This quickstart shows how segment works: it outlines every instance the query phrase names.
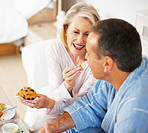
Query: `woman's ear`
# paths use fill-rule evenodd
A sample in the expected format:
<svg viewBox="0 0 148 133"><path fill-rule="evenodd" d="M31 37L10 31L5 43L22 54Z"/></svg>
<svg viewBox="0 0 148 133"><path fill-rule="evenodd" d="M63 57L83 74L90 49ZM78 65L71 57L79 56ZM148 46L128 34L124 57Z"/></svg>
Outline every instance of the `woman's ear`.
<svg viewBox="0 0 148 133"><path fill-rule="evenodd" d="M66 25L64 26L65 34L67 34L68 25Z"/></svg>
<svg viewBox="0 0 148 133"><path fill-rule="evenodd" d="M107 56L105 56L104 61L103 68L104 66L104 72L107 72L113 68L114 61L111 57Z"/></svg>

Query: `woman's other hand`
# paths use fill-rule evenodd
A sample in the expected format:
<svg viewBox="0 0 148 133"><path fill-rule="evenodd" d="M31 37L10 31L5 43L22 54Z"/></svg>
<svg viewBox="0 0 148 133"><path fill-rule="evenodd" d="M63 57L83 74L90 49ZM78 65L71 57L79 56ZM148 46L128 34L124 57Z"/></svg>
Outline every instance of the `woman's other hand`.
<svg viewBox="0 0 148 133"><path fill-rule="evenodd" d="M27 106L31 107L32 108L37 108L37 109L41 108L45 108L52 109L54 107L55 101L52 99L47 97L47 96L40 94L37 93L37 98L34 100L24 100L21 102Z"/></svg>
<svg viewBox="0 0 148 133"><path fill-rule="evenodd" d="M63 74L63 79L65 80L64 83L65 86L69 92L71 94L73 87L75 83L75 79L79 76L81 72L80 71L81 68L76 66L70 66L72 67L68 67L64 69Z"/></svg>

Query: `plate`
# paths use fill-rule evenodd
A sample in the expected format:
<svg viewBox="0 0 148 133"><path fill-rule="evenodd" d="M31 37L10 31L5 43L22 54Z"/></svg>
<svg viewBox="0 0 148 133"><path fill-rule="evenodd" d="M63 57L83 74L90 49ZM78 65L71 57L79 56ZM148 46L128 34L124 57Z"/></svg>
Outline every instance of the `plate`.
<svg viewBox="0 0 148 133"><path fill-rule="evenodd" d="M14 123L18 125L19 127L19 133L30 133L26 127L24 123L21 119L22 118L15 118L10 120L4 121L0 121L0 133L2 133L2 130L1 129L4 124L9 123Z"/></svg>
<svg viewBox="0 0 148 133"><path fill-rule="evenodd" d="M0 118L3 122L3 120L8 120L12 119L15 115L15 109L10 109L12 110L9 110L3 113L3 114ZM12 107L10 105L4 104L6 105L6 108Z"/></svg>

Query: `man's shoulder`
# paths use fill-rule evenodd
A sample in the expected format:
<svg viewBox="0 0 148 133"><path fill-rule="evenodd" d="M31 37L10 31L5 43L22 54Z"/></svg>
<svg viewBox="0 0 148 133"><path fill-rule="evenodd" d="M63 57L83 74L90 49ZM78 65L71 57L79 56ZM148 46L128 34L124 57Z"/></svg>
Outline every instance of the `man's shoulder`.
<svg viewBox="0 0 148 133"><path fill-rule="evenodd" d="M146 101L148 101L148 90L147 85L148 79L148 75L144 75L142 76L141 76L135 80L136 81L132 83L134 84L125 92L123 97L121 98L120 103L119 110L121 109L125 109L125 113L126 111L130 112L134 111L134 108L139 108L144 109L148 104Z"/></svg>

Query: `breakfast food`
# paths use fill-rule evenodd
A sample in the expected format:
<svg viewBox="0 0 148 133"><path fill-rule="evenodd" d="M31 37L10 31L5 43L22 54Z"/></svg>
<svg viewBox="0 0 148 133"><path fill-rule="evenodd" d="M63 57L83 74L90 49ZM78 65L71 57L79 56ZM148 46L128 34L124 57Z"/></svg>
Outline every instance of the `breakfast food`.
<svg viewBox="0 0 148 133"><path fill-rule="evenodd" d="M80 67L80 70L83 71L83 69L80 63L79 65L78 63L77 67Z"/></svg>
<svg viewBox="0 0 148 133"><path fill-rule="evenodd" d="M21 89L20 89L16 95L22 102L23 99L28 100L34 100L35 99L37 95L35 91L35 89L34 91L31 87L27 87L25 86Z"/></svg>
<svg viewBox="0 0 148 133"><path fill-rule="evenodd" d="M16 132L17 131L17 127L13 127L11 131L10 129L10 132Z"/></svg>
<svg viewBox="0 0 148 133"><path fill-rule="evenodd" d="M5 110L6 109L6 105L4 103L0 103L0 111Z"/></svg>
<svg viewBox="0 0 148 133"><path fill-rule="evenodd" d="M0 103L0 118L3 114L3 112L2 111L6 109L6 105L4 103Z"/></svg>
<svg viewBox="0 0 148 133"><path fill-rule="evenodd" d="M0 117L4 114L2 113L4 112L0 111Z"/></svg>

